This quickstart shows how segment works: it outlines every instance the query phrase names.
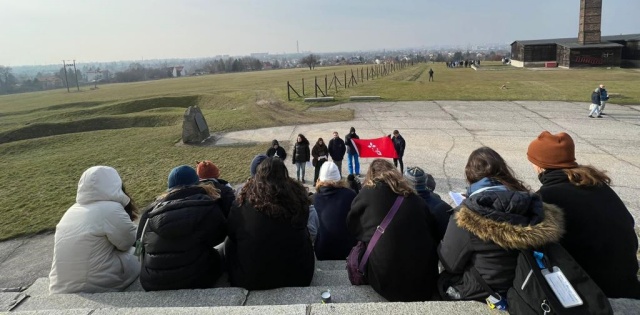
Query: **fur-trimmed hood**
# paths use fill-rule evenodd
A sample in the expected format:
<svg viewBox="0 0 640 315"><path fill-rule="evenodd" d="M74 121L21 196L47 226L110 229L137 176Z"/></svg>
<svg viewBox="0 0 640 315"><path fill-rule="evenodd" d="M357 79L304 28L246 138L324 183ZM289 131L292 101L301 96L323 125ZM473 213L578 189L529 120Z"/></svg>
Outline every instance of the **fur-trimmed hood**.
<svg viewBox="0 0 640 315"><path fill-rule="evenodd" d="M524 192L504 191L494 191L478 194L466 199L455 214L455 219L458 226L468 231L484 241L490 241L505 249L521 249L538 247L551 242L558 242L564 233L564 218L562 210L554 205L542 203L538 195Z"/></svg>

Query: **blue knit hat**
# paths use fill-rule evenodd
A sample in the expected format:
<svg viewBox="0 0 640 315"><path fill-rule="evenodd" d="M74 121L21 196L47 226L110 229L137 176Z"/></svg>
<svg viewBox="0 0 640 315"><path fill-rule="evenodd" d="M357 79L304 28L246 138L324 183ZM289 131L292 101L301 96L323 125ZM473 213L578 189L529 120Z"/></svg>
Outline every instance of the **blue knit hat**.
<svg viewBox="0 0 640 315"><path fill-rule="evenodd" d="M182 165L171 170L168 176L168 188L171 189L178 186L185 186L194 185L199 182L199 178L195 169L187 165Z"/></svg>
<svg viewBox="0 0 640 315"><path fill-rule="evenodd" d="M268 156L264 154L259 154L255 156L251 163L250 170L251 177L255 176L257 172L257 169L258 165L266 159L268 158Z"/></svg>

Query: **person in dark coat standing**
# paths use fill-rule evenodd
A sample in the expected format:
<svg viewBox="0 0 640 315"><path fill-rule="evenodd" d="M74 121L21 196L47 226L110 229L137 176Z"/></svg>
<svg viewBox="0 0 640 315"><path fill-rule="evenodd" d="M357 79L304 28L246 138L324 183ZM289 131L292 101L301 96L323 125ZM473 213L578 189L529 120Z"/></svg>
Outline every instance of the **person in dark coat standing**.
<svg viewBox="0 0 640 315"><path fill-rule="evenodd" d="M235 199L235 191L226 180L220 179L220 170L213 162L206 160L207 161L196 162L196 171L201 183L209 184L211 185L220 191L221 198L220 199L221 203L220 204L222 212L227 217L233 202Z"/></svg>
<svg viewBox="0 0 640 315"><path fill-rule="evenodd" d="M239 193L236 205L232 208L228 220L228 237L225 243L225 255L231 286L242 287L248 290L264 290L282 287L310 286L314 272L315 262L311 239L307 228L310 202L304 187L289 177L287 169L280 158L268 158L259 164L256 175L247 182Z"/></svg>
<svg viewBox="0 0 640 315"><path fill-rule="evenodd" d="M341 176L342 176L342 163L346 150L345 142L340 138L337 131L333 131L333 138L329 141L328 148L331 159L337 166Z"/></svg>
<svg viewBox="0 0 640 315"><path fill-rule="evenodd" d="M349 134L345 136L345 140L346 150L348 158L348 164L349 174L353 174L356 176L360 176L360 170L359 155L352 142L351 139L359 139L359 137L356 133L355 127L351 127Z"/></svg>
<svg viewBox="0 0 640 315"><path fill-rule="evenodd" d="M283 159L281 160L286 160L287 155L286 152L283 147L280 146L278 141L275 138L272 142L272 147L267 150L266 155L269 157L277 157Z"/></svg>
<svg viewBox="0 0 640 315"><path fill-rule="evenodd" d="M292 162L296 165L296 173L298 181L304 183L305 181L305 173L306 163L310 161L310 153L309 142L304 135L298 134L296 142L294 146Z"/></svg>
<svg viewBox="0 0 640 315"><path fill-rule="evenodd" d="M227 233L226 220L220 208L219 201L220 195L214 187L206 184L198 185L198 176L194 168L185 165L172 169L168 178L168 192L161 196L145 210L141 218L137 233L137 239L141 241L143 248L140 282L145 291L211 288L222 273L222 260L215 246L223 242Z"/></svg>
<svg viewBox="0 0 640 315"><path fill-rule="evenodd" d="M363 188L354 200L347 218L347 226L350 232L357 240L368 243L400 194L405 198L398 210L371 253L366 270L366 276L372 288L389 301L423 301L431 299L436 290L436 283L438 275L438 259L436 251L437 242L434 238L435 220L430 214L424 201L389 161L382 159L375 159L371 164L366 176Z"/></svg>
<svg viewBox="0 0 640 315"><path fill-rule="evenodd" d="M634 230L635 226L634 219L620 198L610 186L611 180L604 172L592 166L580 165L575 160L575 146L571 136L563 132L554 135L544 130L528 147L527 156L537 172L542 186L538 192L544 202L553 204L563 209L565 213L566 232L560 243L590 276L609 298L631 298L640 299L640 284L638 280L638 239Z"/></svg>
<svg viewBox="0 0 640 315"><path fill-rule="evenodd" d="M435 181L431 175L426 173L420 167L408 167L404 174L404 176L414 187L419 196L423 198L427 204L429 210L435 219L437 228L436 240L440 242L445 234L452 211L452 207L441 199L439 195L434 192L435 188Z"/></svg>
<svg viewBox="0 0 640 315"><path fill-rule="evenodd" d="M465 175L470 186L467 192L468 197L454 211L454 218L450 221L443 239L438 248L438 253L445 270L440 276L439 287L442 298L446 300L475 300L484 301L489 295L472 271L474 268L490 288L504 298L508 289L513 286L519 250L539 247L559 240L563 232L563 217L560 209L552 205L544 204L536 194L530 193L528 187L512 175L512 171L498 153L486 146L472 152L465 168Z"/></svg>
<svg viewBox="0 0 640 315"><path fill-rule="evenodd" d="M428 80L429 82L434 81L434 72L432 68L430 68L429 72L428 70L429 76L429 80Z"/></svg>
<svg viewBox="0 0 640 315"><path fill-rule="evenodd" d="M592 104L590 105L591 109L589 114L588 117L593 119L595 114L597 118L602 118L600 111L601 103L601 97L600 90L596 88L594 92L592 92L591 99Z"/></svg>
<svg viewBox="0 0 640 315"><path fill-rule="evenodd" d="M317 182L320 169L324 163L328 160L329 152L327 147L322 138L319 138L316 143L313 147L311 152L312 158L313 156L312 163L315 169L314 174L313 186Z"/></svg>
<svg viewBox="0 0 640 315"><path fill-rule="evenodd" d="M400 173L404 173L403 157L406 145L404 138L400 135L398 130L394 130L393 132L393 136L391 138L394 144L394 147L398 157L393 159L394 165L396 167L398 167L398 162L400 166Z"/></svg>
<svg viewBox="0 0 640 315"><path fill-rule="evenodd" d="M320 170L319 180L316 185L316 192L313 196L314 199L313 204L319 218L319 228L315 241L314 250L318 260L345 260L349 253L352 247L356 245L356 240L349 232L346 225L346 218L351 208L351 204L356 195L354 191L348 188L346 182L342 180L337 167L333 162L330 161L323 164Z"/></svg>

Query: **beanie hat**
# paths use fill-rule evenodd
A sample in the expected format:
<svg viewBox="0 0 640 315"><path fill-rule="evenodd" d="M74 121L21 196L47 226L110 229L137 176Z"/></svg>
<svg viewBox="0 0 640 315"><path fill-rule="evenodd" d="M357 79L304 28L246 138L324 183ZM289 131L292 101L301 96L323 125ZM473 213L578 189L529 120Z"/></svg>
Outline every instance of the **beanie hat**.
<svg viewBox="0 0 640 315"><path fill-rule="evenodd" d="M268 156L264 154L259 154L255 156L251 163L250 168L250 173L252 177L256 175L258 165L263 161L268 158Z"/></svg>
<svg viewBox="0 0 640 315"><path fill-rule="evenodd" d="M273 140L272 141L272 146L278 145L279 147L279 142L275 139Z"/></svg>
<svg viewBox="0 0 640 315"><path fill-rule="evenodd" d="M530 144L526 155L531 163L545 169L554 169L573 168L578 166L575 157L575 145L573 140L569 134L562 132L554 135L545 130L534 140Z"/></svg>
<svg viewBox="0 0 640 315"><path fill-rule="evenodd" d="M198 184L199 180L197 173L192 167L186 165L182 165L171 170L168 177L168 188L171 189L178 186L186 186Z"/></svg>
<svg viewBox="0 0 640 315"><path fill-rule="evenodd" d="M404 176L410 183L414 185L415 189L419 192L422 191L426 191L426 181L427 177L425 173L421 168L417 167L408 167L405 171Z"/></svg>
<svg viewBox="0 0 640 315"><path fill-rule="evenodd" d="M337 166L334 162L329 161L324 163L323 163L320 169L319 173L319 177L318 177L320 181L340 181L341 179L341 175Z"/></svg>
<svg viewBox="0 0 640 315"><path fill-rule="evenodd" d="M209 179L213 178L217 179L220 175L220 173L219 169L215 164L208 160L200 162L197 163L197 165L196 170L197 174L200 179Z"/></svg>
<svg viewBox="0 0 640 315"><path fill-rule="evenodd" d="M354 127L351 127L350 129L350 133L352 133L356 131Z"/></svg>

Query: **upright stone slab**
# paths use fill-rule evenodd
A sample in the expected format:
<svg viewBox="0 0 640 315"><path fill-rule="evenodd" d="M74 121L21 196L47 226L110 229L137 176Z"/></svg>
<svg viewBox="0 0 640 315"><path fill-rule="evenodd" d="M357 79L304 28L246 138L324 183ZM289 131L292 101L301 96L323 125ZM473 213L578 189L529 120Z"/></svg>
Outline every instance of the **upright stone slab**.
<svg viewBox="0 0 640 315"><path fill-rule="evenodd" d="M209 128L199 107L195 106L190 106L186 111L184 115L182 137L183 143L191 144L195 144L200 143L210 137Z"/></svg>

